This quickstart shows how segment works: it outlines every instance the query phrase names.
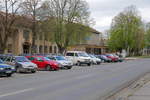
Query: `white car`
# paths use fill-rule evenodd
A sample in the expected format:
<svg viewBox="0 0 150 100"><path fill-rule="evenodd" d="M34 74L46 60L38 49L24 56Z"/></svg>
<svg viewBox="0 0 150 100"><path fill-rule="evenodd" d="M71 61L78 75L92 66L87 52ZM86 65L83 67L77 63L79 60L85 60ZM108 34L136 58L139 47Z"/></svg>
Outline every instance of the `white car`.
<svg viewBox="0 0 150 100"><path fill-rule="evenodd" d="M89 55L91 58L92 63L95 64L101 64L101 59L98 58L93 55L89 54Z"/></svg>
<svg viewBox="0 0 150 100"><path fill-rule="evenodd" d="M73 62L73 64L75 64L79 66L82 64L87 64L89 67L91 64L91 60L89 59L91 59L86 52L80 51L67 51L66 56L65 57Z"/></svg>

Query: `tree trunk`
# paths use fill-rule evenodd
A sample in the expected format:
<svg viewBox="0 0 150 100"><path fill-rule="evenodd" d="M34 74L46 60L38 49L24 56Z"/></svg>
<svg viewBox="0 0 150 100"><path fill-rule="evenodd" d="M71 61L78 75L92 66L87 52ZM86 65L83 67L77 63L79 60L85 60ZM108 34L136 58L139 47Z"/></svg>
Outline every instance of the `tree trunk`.
<svg viewBox="0 0 150 100"><path fill-rule="evenodd" d="M36 33L36 28L35 24L36 26L35 20L35 18L32 26L32 30L33 34L32 41L31 54L37 53L36 52L35 43L37 34Z"/></svg>
<svg viewBox="0 0 150 100"><path fill-rule="evenodd" d="M36 52L36 48L35 44L36 38L36 34L34 30L33 32L32 43L31 50L31 54L35 54Z"/></svg>
<svg viewBox="0 0 150 100"><path fill-rule="evenodd" d="M36 38L35 34L33 34L32 43L31 50L31 54L32 54L36 53L35 42Z"/></svg>
<svg viewBox="0 0 150 100"><path fill-rule="evenodd" d="M66 48L59 46L58 47L59 53L64 55L64 54L66 50Z"/></svg>

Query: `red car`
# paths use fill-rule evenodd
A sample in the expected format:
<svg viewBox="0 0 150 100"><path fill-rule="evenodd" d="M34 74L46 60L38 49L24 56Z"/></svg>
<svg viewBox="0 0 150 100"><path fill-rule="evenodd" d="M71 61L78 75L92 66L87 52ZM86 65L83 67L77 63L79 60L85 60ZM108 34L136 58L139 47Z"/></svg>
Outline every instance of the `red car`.
<svg viewBox="0 0 150 100"><path fill-rule="evenodd" d="M34 63L37 64L39 70L40 69L49 71L52 70L59 70L59 64L55 61L53 61L47 58L48 57L38 56L25 56Z"/></svg>
<svg viewBox="0 0 150 100"><path fill-rule="evenodd" d="M111 54L106 54L106 57L110 58L112 61L113 62L118 62L118 58Z"/></svg>

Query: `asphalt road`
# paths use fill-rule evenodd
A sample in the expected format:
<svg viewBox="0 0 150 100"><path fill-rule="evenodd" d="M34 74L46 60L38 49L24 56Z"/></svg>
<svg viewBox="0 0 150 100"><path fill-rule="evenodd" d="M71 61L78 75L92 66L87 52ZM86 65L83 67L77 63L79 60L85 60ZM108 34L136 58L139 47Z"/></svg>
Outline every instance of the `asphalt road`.
<svg viewBox="0 0 150 100"><path fill-rule="evenodd" d="M101 98L111 93L113 93L117 91L131 82L140 76L150 71L150 59L138 59L140 60L135 60L121 63L105 64L100 65L96 66L86 67L88 66L79 67L75 66L73 69L69 70L63 70L55 72L50 72L42 71L38 72L35 74L15 74L13 77L9 78L0 78L0 100L101 100Z"/></svg>

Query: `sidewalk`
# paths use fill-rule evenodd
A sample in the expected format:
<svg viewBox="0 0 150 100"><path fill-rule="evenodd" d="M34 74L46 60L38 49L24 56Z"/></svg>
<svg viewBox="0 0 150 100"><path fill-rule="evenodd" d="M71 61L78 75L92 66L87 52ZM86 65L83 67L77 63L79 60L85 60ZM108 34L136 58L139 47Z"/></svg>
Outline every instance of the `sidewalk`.
<svg viewBox="0 0 150 100"><path fill-rule="evenodd" d="M150 100L150 82L149 82L146 84L132 95L132 96L129 97L128 100Z"/></svg>

